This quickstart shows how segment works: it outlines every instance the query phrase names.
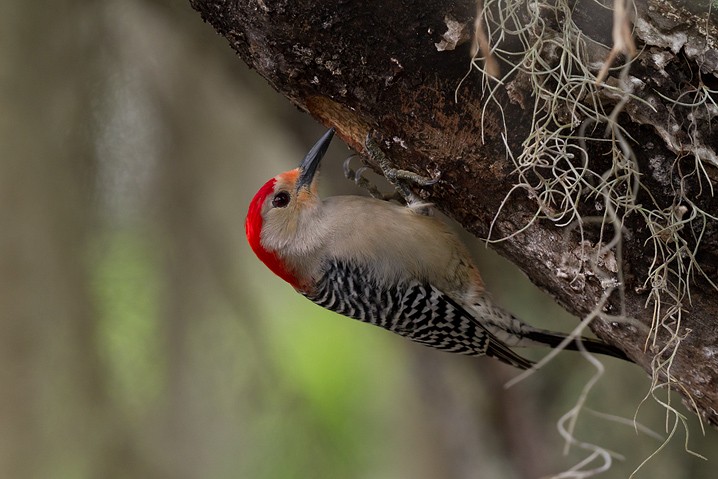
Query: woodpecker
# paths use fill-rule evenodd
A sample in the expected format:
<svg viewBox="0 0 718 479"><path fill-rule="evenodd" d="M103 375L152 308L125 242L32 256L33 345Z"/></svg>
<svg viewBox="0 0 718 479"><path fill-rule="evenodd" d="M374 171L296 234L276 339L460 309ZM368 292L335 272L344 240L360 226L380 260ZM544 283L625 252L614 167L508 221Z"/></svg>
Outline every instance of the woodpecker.
<svg viewBox="0 0 718 479"><path fill-rule="evenodd" d="M255 254L273 272L314 303L340 314L384 328L414 341L440 350L474 356L486 355L521 369L529 368L534 364L509 348L540 345L554 347L564 340L566 335L532 327L493 304L485 289L483 281L466 248L452 231L438 218L425 214L426 204L410 201L405 205L364 196L338 196L320 199L317 192L318 168L335 132L329 129L311 149L298 168L277 175L262 186L251 201L245 223L248 241ZM621 350L596 340L581 337L582 346L589 351L629 360ZM570 342L566 349L579 350L577 342ZM367 150L377 152L375 145Z"/></svg>

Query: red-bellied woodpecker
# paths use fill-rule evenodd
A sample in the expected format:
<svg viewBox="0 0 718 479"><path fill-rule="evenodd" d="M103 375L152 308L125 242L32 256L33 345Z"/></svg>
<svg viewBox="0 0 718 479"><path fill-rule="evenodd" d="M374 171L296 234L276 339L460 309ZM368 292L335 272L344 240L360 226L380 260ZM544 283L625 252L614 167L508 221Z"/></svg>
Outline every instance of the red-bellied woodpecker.
<svg viewBox="0 0 718 479"><path fill-rule="evenodd" d="M493 304L486 292L480 275L465 247L442 221L419 211L427 205L402 205L378 199L360 196L337 196L321 200L317 193L317 169L334 133L330 129L313 147L299 167L276 176L261 187L251 202L246 221L246 234L253 251L271 270L316 304L346 316L379 326L417 342L445 351L477 356L487 355L519 368L528 368L533 363L512 351L510 347L539 345L556 346L566 338L564 334L541 330L522 322ZM581 338L582 345L589 351L627 359L623 352L599 341ZM574 350L580 348L574 341L566 347Z"/></svg>

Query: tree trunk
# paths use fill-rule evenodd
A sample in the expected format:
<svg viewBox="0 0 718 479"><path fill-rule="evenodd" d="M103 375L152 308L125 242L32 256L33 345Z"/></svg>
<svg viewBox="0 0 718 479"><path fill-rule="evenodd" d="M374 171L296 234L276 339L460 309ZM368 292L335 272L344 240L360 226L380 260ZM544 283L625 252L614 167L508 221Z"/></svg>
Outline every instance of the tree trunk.
<svg viewBox="0 0 718 479"><path fill-rule="evenodd" d="M380 7L371 2L262 1L190 0L194 8L225 37L243 59L292 102L338 132L349 145L361 152L366 134L375 131L395 166L440 178L439 183L419 193L474 234L495 241L494 247L520 267L532 280L578 317L595 317L589 326L599 337L624 349L636 362L652 374L655 386L680 391L687 405L713 425L718 425L718 223L718 201L713 191L718 178L718 85L717 14L690 1L629 0L625 16L614 16L612 3L605 8L590 0L538 2L487 0L483 6L467 0L384 1ZM637 54L632 57L631 36L621 35L621 25L632 29ZM606 77L600 72L607 59L614 60ZM494 53L481 60L489 45Z"/></svg>

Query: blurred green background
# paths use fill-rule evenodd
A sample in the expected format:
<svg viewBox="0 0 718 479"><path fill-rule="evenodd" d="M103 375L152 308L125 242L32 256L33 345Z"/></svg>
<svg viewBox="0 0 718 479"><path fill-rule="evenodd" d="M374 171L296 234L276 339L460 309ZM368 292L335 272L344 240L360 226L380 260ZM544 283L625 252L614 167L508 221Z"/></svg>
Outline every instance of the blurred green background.
<svg viewBox="0 0 718 479"><path fill-rule="evenodd" d="M326 312L293 292L255 259L244 240L244 215L252 195L270 176L294 167L325 128L293 107L245 65L185 1L131 0L33 2L5 0L0 12L0 478L261 478L536 478L568 469L591 453L574 447L566 457L556 423L573 405L594 369L575 353L565 353L538 374L508 390L502 386L517 373L495 361L458 357L426 349L373 327ZM569 331L576 323L507 263L475 241L472 247L497 301L534 324ZM625 477L662 442L584 411L577 425L578 438L624 454L603 477ZM588 397L589 407L630 419L649 388L649 379L637 367L606 359L607 372ZM685 434L680 426L675 438L636 477L712 478L715 466L683 451ZM358 193L341 175L341 163L350 152L336 140L323 165L323 194ZM717 445L714 430L702 436L697 419L689 417L691 448L711 458ZM649 399L637 418L656 432L666 433L665 411Z"/></svg>

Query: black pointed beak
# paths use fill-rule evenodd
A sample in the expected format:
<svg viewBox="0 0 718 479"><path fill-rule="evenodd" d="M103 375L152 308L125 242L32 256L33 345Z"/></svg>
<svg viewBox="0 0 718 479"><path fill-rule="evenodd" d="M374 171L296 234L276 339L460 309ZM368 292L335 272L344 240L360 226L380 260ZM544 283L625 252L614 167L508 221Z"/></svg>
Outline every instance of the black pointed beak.
<svg viewBox="0 0 718 479"><path fill-rule="evenodd" d="M297 190L304 186L310 186L322 159L328 148L334 134L334 129L332 128L325 133L310 150L300 165L299 168L300 173L296 185Z"/></svg>

